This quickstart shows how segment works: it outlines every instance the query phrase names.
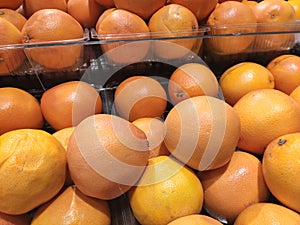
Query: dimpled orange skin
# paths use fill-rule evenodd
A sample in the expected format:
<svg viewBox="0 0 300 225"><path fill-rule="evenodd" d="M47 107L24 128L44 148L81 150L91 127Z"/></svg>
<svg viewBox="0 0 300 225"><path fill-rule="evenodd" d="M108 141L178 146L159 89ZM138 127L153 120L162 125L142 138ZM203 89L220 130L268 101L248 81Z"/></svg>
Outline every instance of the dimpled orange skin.
<svg viewBox="0 0 300 225"><path fill-rule="evenodd" d="M233 107L239 116L241 123L241 135L238 143L238 147L249 152L262 155L266 147L271 141L281 135L300 131L300 105L290 96L278 90L272 89L259 89L250 92L243 96Z"/></svg>
<svg viewBox="0 0 300 225"><path fill-rule="evenodd" d="M300 163L300 133L290 133L285 135L280 136L271 142L267 147L264 153L262 163L263 167L263 171L266 182L270 190L275 197L285 206L298 212L300 212L300 185L297 181L299 177Z"/></svg>

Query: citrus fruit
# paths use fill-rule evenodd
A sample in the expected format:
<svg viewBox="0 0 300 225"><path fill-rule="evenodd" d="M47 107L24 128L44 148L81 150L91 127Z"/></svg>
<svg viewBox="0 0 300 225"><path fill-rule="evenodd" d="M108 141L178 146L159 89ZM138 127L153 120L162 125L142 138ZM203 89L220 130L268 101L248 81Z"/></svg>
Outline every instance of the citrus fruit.
<svg viewBox="0 0 300 225"><path fill-rule="evenodd" d="M27 213L19 215L11 215L3 213L0 212L0 224L3 225L30 225L31 221L31 219L29 213Z"/></svg>
<svg viewBox="0 0 300 225"><path fill-rule="evenodd" d="M206 215L197 214L194 214L190 215L184 216L174 220L167 224L168 225L223 225L219 221L213 218Z"/></svg>
<svg viewBox="0 0 300 225"><path fill-rule="evenodd" d="M206 22L211 28L208 34L213 35L223 34L248 33L256 32L256 18L254 13L251 7L247 5L237 1L226 1L219 4L210 14ZM218 54L234 54L246 51L249 47L254 41L255 37L254 35L247 35L243 36L214 37L205 39L205 47L211 51Z"/></svg>
<svg viewBox="0 0 300 225"><path fill-rule="evenodd" d="M48 1L30 0L23 0L23 7L24 13L26 17L27 18L31 17L35 12L40 10L43 9L57 9L67 12L67 1L69 0L56 0Z"/></svg>
<svg viewBox="0 0 300 225"><path fill-rule="evenodd" d="M288 48L294 46L294 34L275 34L279 31L282 32L287 31L293 29L290 25L284 25L291 22L296 22L296 14L294 9L291 4L286 1L278 0L264 0L252 7L252 8L256 16L258 25L257 27L257 31L262 33L265 32L275 32L274 34L258 35L255 38L254 48L257 49L266 51L275 50L279 50Z"/></svg>
<svg viewBox="0 0 300 225"><path fill-rule="evenodd" d="M290 94L290 95L296 102L300 104L300 85L296 87Z"/></svg>
<svg viewBox="0 0 300 225"><path fill-rule="evenodd" d="M32 95L28 92L18 88L10 87L2 87L0 90L0 135L6 132L11 131L16 129L27 128L34 128L38 129L43 127L44 122L39 103L37 99Z"/></svg>
<svg viewBox="0 0 300 225"><path fill-rule="evenodd" d="M296 182L299 176L298 172L300 168L300 151L299 147L300 143L300 133L290 133L278 137L271 142L270 142L265 151L263 157L262 166L263 164L263 173L267 184L271 192L281 203L290 208L300 213L300 186L298 182Z"/></svg>
<svg viewBox="0 0 300 225"><path fill-rule="evenodd" d="M267 69L273 74L275 83L275 89L277 89L289 95L296 87L300 85L300 57L296 55L286 54L284 54L277 57L276 57L267 64Z"/></svg>
<svg viewBox="0 0 300 225"><path fill-rule="evenodd" d="M102 40L115 41L110 43L104 44L101 45L106 57L113 63L122 64L128 64L138 62L145 58L150 48L150 41L135 41L133 42L129 40L141 39L150 37L149 28L146 22L139 16L134 13L122 9L110 8L103 12L99 18L96 24L96 29L99 39Z"/></svg>
<svg viewBox="0 0 300 225"><path fill-rule="evenodd" d="M151 225L149 224L161 225L166 224L177 218L187 215L198 213L201 211L203 202L203 191L201 183L195 173L182 164L170 157L166 156L159 156L150 159L145 171L138 183L128 192L130 206L136 219L143 225Z"/></svg>
<svg viewBox="0 0 300 225"><path fill-rule="evenodd" d="M105 9L94 0L68 0L67 5L67 12L77 20L83 27L88 28L94 28L100 16Z"/></svg>
<svg viewBox="0 0 300 225"><path fill-rule="evenodd" d="M272 89L275 85L274 78L273 74L265 67L257 63L251 62L244 62L233 65L224 72L221 75L219 82L225 101L229 103L230 105L234 105L241 97L250 91L259 89L268 88Z"/></svg>
<svg viewBox="0 0 300 225"><path fill-rule="evenodd" d="M38 208L36 212L33 217L31 225L42 225L49 224L47 225L68 224L78 224L101 225L111 225L111 218L109 206L107 201L102 200L89 197L85 195L75 186L71 186L67 188L54 199Z"/></svg>
<svg viewBox="0 0 300 225"><path fill-rule="evenodd" d="M115 7L114 0L95 0L97 3L107 8L111 8Z"/></svg>
<svg viewBox="0 0 300 225"><path fill-rule="evenodd" d="M242 3L245 4L249 5L251 7L256 6L254 5L258 4L258 1L252 0L242 0Z"/></svg>
<svg viewBox="0 0 300 225"><path fill-rule="evenodd" d="M9 48L2 48L0 51L0 76L3 75L10 75L21 66L25 58L25 56L23 52L23 49L16 46L14 47L10 46ZM15 26L10 22L4 18L0 18L0 44L3 45L8 45L21 44L21 40L22 38L21 33L16 26Z"/></svg>
<svg viewBox="0 0 300 225"><path fill-rule="evenodd" d="M213 0L209 1L203 0L169 0L167 1L170 5L170 3L182 5L190 10L195 14L197 18L200 22L205 20L217 5L218 1L219 0Z"/></svg>
<svg viewBox="0 0 300 225"><path fill-rule="evenodd" d="M85 119L76 126L69 140L67 151L67 157L69 169L71 177L78 189L86 195L97 198L107 200L113 199L125 193L136 183L143 173L147 164L149 155L148 141L144 132L126 120L117 116L106 114L98 114Z"/></svg>
<svg viewBox="0 0 300 225"><path fill-rule="evenodd" d="M300 19L300 1L298 0L288 0L288 4L289 2L293 7L295 11L296 15L296 19Z"/></svg>
<svg viewBox="0 0 300 225"><path fill-rule="evenodd" d="M189 38L185 39L184 37L191 36L200 35L199 29L198 31L199 25L197 19L193 12L187 8L181 5L177 4L167 4L156 11L150 18L148 24L149 28L152 33L152 38L159 39L153 42L153 53L157 56L162 59L177 59L183 57L191 52L198 54L199 51L202 44L202 38ZM174 40L158 40L161 38L171 38Z"/></svg>
<svg viewBox="0 0 300 225"><path fill-rule="evenodd" d="M114 96L114 105L116 109L120 116L130 121L133 121L139 118L146 117L162 117L166 109L167 105L167 95L165 90L161 84L156 80L154 78L140 75L141 76L132 76L127 78L120 83L117 87Z"/></svg>
<svg viewBox="0 0 300 225"><path fill-rule="evenodd" d="M34 43L40 43L70 40L77 41L83 39L83 28L77 20L69 14L61 10L55 9L42 9L33 14L25 23L22 30L22 42L27 44ZM31 60L40 66L55 70L56 69L65 69L74 66L79 61L82 51L82 45L62 46L57 46L26 48L25 52L29 58Z"/></svg>
<svg viewBox="0 0 300 225"><path fill-rule="evenodd" d="M6 8L0 8L0 17L7 20L13 24L21 31L24 24L26 23L27 19L20 13L15 10Z"/></svg>
<svg viewBox="0 0 300 225"><path fill-rule="evenodd" d="M66 174L66 152L61 144L50 134L42 130L34 129L20 129L4 133L0 137L0 158L1 170L0 182L1 186L0 197L0 211L4 213L15 215L26 213L38 206L48 201L56 195L63 186Z"/></svg>
<svg viewBox="0 0 300 225"><path fill-rule="evenodd" d="M237 216L249 205L260 202L266 202L269 198L269 191L264 180L261 163L258 158L249 153L240 151L235 151L229 163L222 167L210 171L200 172L199 175L204 191L204 207L208 213L210 215L224 223L228 224L232 224Z"/></svg>
<svg viewBox="0 0 300 225"><path fill-rule="evenodd" d="M251 91L244 95L233 107L240 119L241 123L241 135L238 143L238 147L252 153L258 154L262 154L269 142L281 135L300 131L300 107L294 99L288 95L278 90L272 89L260 89Z"/></svg>
<svg viewBox="0 0 300 225"><path fill-rule="evenodd" d="M219 87L217 79L214 73L205 65L198 63L188 63L180 66L171 74L168 85L168 93L172 103L176 104L181 101L194 96L206 95L215 97L218 95Z"/></svg>
<svg viewBox="0 0 300 225"><path fill-rule="evenodd" d="M223 101L214 97L208 96L198 96L196 97L192 97L179 103L172 108L165 119L166 133L164 141L167 148L173 156L194 169L202 171L202 170L215 169L224 165L229 161L236 148L240 135L240 124L239 117L230 105Z"/></svg>
<svg viewBox="0 0 300 225"><path fill-rule="evenodd" d="M296 212L281 205L276 204L272 203L258 203L250 206L241 212L234 223L234 225L255 225L259 224L270 225L278 224L283 225L298 225L300 222L300 215L296 213Z"/></svg>
<svg viewBox="0 0 300 225"><path fill-rule="evenodd" d="M16 10L22 5L23 1L24 0L2 0L0 3L0 8L7 8L11 9Z"/></svg>
<svg viewBox="0 0 300 225"><path fill-rule="evenodd" d="M64 128L75 126L81 121L88 116L102 112L102 100L99 94L96 89L89 84L83 81L67 81L69 82L64 82L46 90L42 95L40 102L40 106L44 117L51 127L56 130L60 130Z"/></svg>
<svg viewBox="0 0 300 225"><path fill-rule="evenodd" d="M155 157L161 155L169 155L169 153L164 144L163 139L164 141L165 131L164 122L161 120L157 118L152 118L146 117L144 118L140 118L133 121L132 123L144 132L146 136L149 143L150 156L148 157Z"/></svg>
<svg viewBox="0 0 300 225"><path fill-rule="evenodd" d="M151 0L153 1L147 0L142 0L138 1L132 0L114 0L115 7L117 8L126 10L136 14L146 21L151 17L154 12L155 14L155 12L166 4L167 0Z"/></svg>

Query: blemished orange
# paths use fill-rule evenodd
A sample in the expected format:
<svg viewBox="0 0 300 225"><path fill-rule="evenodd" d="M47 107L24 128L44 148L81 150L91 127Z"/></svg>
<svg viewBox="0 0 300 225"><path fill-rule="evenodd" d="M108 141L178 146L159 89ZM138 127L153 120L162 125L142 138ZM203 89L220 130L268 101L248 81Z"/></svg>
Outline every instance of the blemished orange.
<svg viewBox="0 0 300 225"><path fill-rule="evenodd" d="M274 76L266 67L254 62L244 62L233 65L225 71L221 75L219 82L225 101L229 103L230 105L234 105L240 98L250 91L259 89L268 88L272 89L275 87Z"/></svg>
<svg viewBox="0 0 300 225"><path fill-rule="evenodd" d="M209 96L197 96L186 99L174 106L169 112L165 120L166 132L164 141L167 148L174 157L192 168L200 171L219 168L227 163L231 159L232 155L236 148L240 135L240 121L237 114L229 104L217 98Z"/></svg>
<svg viewBox="0 0 300 225"><path fill-rule="evenodd" d="M31 221L31 217L30 217L29 213L27 213L19 215L11 215L3 213L0 212L0 224L3 225L30 225Z"/></svg>
<svg viewBox="0 0 300 225"><path fill-rule="evenodd" d="M99 199L92 198L85 195L75 186L68 187L54 199L38 208L34 215L32 220L31 225L42 225L49 224L47 225L67 224L106 225L111 225L111 215L109 205L107 201Z"/></svg>
<svg viewBox="0 0 300 225"><path fill-rule="evenodd" d="M166 5L167 1L168 0L142 0L138 1L132 0L114 0L115 7L117 8L126 10L136 14L146 21L151 17L153 13L154 13L159 9L165 5Z"/></svg>
<svg viewBox="0 0 300 225"><path fill-rule="evenodd" d="M0 8L7 8L11 9L16 10L22 5L23 1L24 0L2 0L0 3Z"/></svg>
<svg viewBox="0 0 300 225"><path fill-rule="evenodd" d="M0 76L3 75L9 75L13 74L13 72L19 68L25 59L25 55L22 48L17 48L19 47L12 48L12 46L10 46L10 48L5 49L5 48L0 50L1 59L0 62ZM10 22L4 18L0 18L0 45L6 45L21 44L22 42L22 37L21 33L16 26L15 26Z"/></svg>
<svg viewBox="0 0 300 225"><path fill-rule="evenodd" d="M217 5L218 1L219 0L212 0L208 1L204 0L168 0L167 3L172 3L182 5L184 6L193 12L196 16L198 20L198 21L203 22L209 15Z"/></svg>
<svg viewBox="0 0 300 225"><path fill-rule="evenodd" d="M21 31L23 27L23 26L27 20L23 15L15 10L4 8L0 8L0 17L5 19L12 23L13 24Z"/></svg>
<svg viewBox="0 0 300 225"><path fill-rule="evenodd" d="M164 142L163 142L165 134L165 130L164 123L163 121L157 118L152 118L147 117L143 118L140 118L133 121L132 123L144 132L147 138L149 145L150 154L149 157L155 157L161 155L169 155L169 152L165 146Z"/></svg>
<svg viewBox="0 0 300 225"><path fill-rule="evenodd" d="M208 213L208 214L226 224L232 224L238 215L249 205L260 202L266 202L269 198L269 191L263 176L262 165L258 158L249 153L240 151L235 151L229 163L222 167L214 170L202 172L198 174L202 183L204 192L204 207Z"/></svg>
<svg viewBox="0 0 300 225"><path fill-rule="evenodd" d="M177 4L167 4L156 11L150 18L148 24L149 28L152 33L152 37L158 39L161 37L166 38L173 38L173 40L164 40L160 41L158 40L153 43L153 53L161 59L177 59L183 57L192 52L198 54L199 51L202 45L202 38L189 38L185 39L184 37L188 36L199 35L204 33L204 31L199 31L199 26L198 21L196 17L192 11L185 7L181 5ZM184 38L177 38L182 37Z"/></svg>
<svg viewBox="0 0 300 225"><path fill-rule="evenodd" d="M133 121L139 118L148 117L162 117L166 110L167 104L167 95L165 90L161 84L154 78L141 75L139 76L132 76L127 78L120 83L117 87L115 91L114 98L114 105L119 115L124 118L132 122Z"/></svg>
<svg viewBox="0 0 300 225"><path fill-rule="evenodd" d="M149 28L147 24L141 17L136 14L123 9L109 8L102 13L98 20L96 24L96 29L98 36L99 40L119 40L119 42L104 44L101 45L106 57L113 63L122 64L129 64L139 62L145 58L150 48L150 41L136 41L138 42L122 41L123 39L127 40L149 38L150 36Z"/></svg>
<svg viewBox="0 0 300 225"><path fill-rule="evenodd" d="M285 23L296 22L296 14L294 9L291 4L286 1L278 0L265 0L260 2L254 6L252 8L256 16L257 22L258 23L257 30L259 32L271 32L282 31L280 32L288 31L295 28L288 25L285 25ZM279 50L288 48L293 46L294 44L295 35L290 33L286 34L276 35L273 34L259 35L256 36L254 46L255 49L264 50Z"/></svg>
<svg viewBox="0 0 300 225"><path fill-rule="evenodd" d="M202 185L196 174L187 167L171 157L165 156L157 156L159 157L150 158L148 164L144 173L136 186L129 190L128 194L130 206L136 219L138 220L140 224L147 225L164 225L180 217L192 214L200 213L203 203L203 192Z"/></svg>
<svg viewBox="0 0 300 225"><path fill-rule="evenodd" d="M0 179L1 189L0 196L2 200L0 203L0 211L12 215L24 214L30 211L53 198L60 190L63 186L66 174L66 151L59 141L50 134L45 131L37 129L20 129L8 132L0 136L0 152L1 174Z"/></svg>
<svg viewBox="0 0 300 225"><path fill-rule="evenodd" d="M57 9L62 11L67 12L67 1L69 0L55 0L49 1L31 0L23 0L23 8L25 17L27 18L31 17L34 13L42 9Z"/></svg>
<svg viewBox="0 0 300 225"><path fill-rule="evenodd" d="M262 154L269 143L274 139L281 135L300 131L300 106L292 97L278 90L272 89L259 89L246 93L233 107L239 116L241 123L241 135L238 143L238 147L249 152L257 154Z"/></svg>
<svg viewBox="0 0 300 225"><path fill-rule="evenodd" d="M262 161L263 171L264 176L269 189L276 199L289 208L294 210L300 213L300 184L296 182L299 176L298 172L300 168L300 151L299 147L300 143L300 133L290 133L278 137L269 143L264 153Z"/></svg>
<svg viewBox="0 0 300 225"><path fill-rule="evenodd" d="M55 9L40 9L30 17L24 25L22 31L21 31L23 43L42 43L56 41L73 40L75 41L82 40L84 35L83 28L77 20L69 14L61 10ZM73 45L71 46L57 46L29 48L25 49L25 52L29 58L34 63L46 68L55 70L69 68L75 65L79 60L83 50L83 45Z"/></svg>
<svg viewBox="0 0 300 225"><path fill-rule="evenodd" d="M39 103L37 99L27 91L18 88L10 87L4 87L0 89L0 135L6 132L18 129L27 128L32 128L39 129L43 127L44 121Z"/></svg>
<svg viewBox="0 0 300 225"><path fill-rule="evenodd" d="M95 0L96 2L102 6L106 7L107 8L111 8L115 7L114 0Z"/></svg>
<svg viewBox="0 0 300 225"><path fill-rule="evenodd" d="M300 104L300 85L298 86L291 92L290 96L299 104Z"/></svg>
<svg viewBox="0 0 300 225"><path fill-rule="evenodd" d="M168 94L171 101L174 105L185 99L196 96L205 95L216 97L219 91L219 86L218 81L214 73L210 70L208 66L198 63L188 63L180 66L172 73L169 79L168 88Z"/></svg>
<svg viewBox="0 0 300 225"><path fill-rule="evenodd" d="M275 89L277 89L289 95L296 87L300 85L300 57L296 55L288 54L284 54L277 57L276 57L267 64L267 69L273 74L275 83Z"/></svg>
<svg viewBox="0 0 300 225"><path fill-rule="evenodd" d="M168 225L222 225L222 223L215 219L209 216L200 214L191 214L193 215L189 215L178 218L174 220L167 224Z"/></svg>
<svg viewBox="0 0 300 225"><path fill-rule="evenodd" d="M95 27L98 20L98 19L103 12L105 10L103 6L99 5L95 0L68 0L67 5L67 12L72 16L85 28L93 28Z"/></svg>
<svg viewBox="0 0 300 225"><path fill-rule="evenodd" d="M239 215L234 223L234 225L256 225L260 224L269 225L275 224L286 225L296 225L300 224L300 215L294 211L288 208L278 204L270 203L258 203L249 206L244 210Z"/></svg>
<svg viewBox="0 0 300 225"><path fill-rule="evenodd" d="M76 126L80 122L85 118L91 115L101 113L103 108L102 104L102 100L99 94L95 88L88 83L81 81L67 81L69 82L64 82L48 89L42 94L40 101L40 105L42 113L45 119L52 128L57 131L64 128Z"/></svg>
<svg viewBox="0 0 300 225"><path fill-rule="evenodd" d="M88 117L76 126L69 140L67 151L67 157L69 170L73 181L80 191L89 196L105 200L110 200L116 198L125 193L133 186L134 186L142 175L148 162L149 154L149 150L147 138L144 132L123 118L114 115L104 114L99 114Z"/></svg>
<svg viewBox="0 0 300 225"><path fill-rule="evenodd" d="M245 33L249 33L256 32L257 27L255 14L250 6L237 1L226 1L219 4L210 14L207 20L206 24L212 27L208 34L215 35L222 34ZM256 40L254 35L245 35L247 36L223 37L207 38L204 42L206 48L218 54L233 54L242 52L247 50L252 43Z"/></svg>
<svg viewBox="0 0 300 225"><path fill-rule="evenodd" d="M75 127L67 127L53 133L52 135L64 146L65 150L67 150L67 146L68 146L69 139L73 132ZM68 168L67 166L66 179L64 185L65 186L69 186L73 184L75 182L73 182L69 172Z"/></svg>

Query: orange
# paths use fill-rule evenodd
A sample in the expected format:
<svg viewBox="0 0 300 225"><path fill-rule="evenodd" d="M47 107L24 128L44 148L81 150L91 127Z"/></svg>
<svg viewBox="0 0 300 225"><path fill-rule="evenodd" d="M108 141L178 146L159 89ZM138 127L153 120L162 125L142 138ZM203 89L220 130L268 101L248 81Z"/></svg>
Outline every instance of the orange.
<svg viewBox="0 0 300 225"><path fill-rule="evenodd" d="M186 7L178 4L167 4L156 11L150 18L148 24L149 28L152 33L152 37L157 40L153 43L153 53L157 56L162 59L177 59L183 57L192 52L193 53L198 54L199 51L202 44L202 38L183 38L189 36L193 36L203 34L203 31L199 31L199 25L196 17L193 12ZM159 40L159 38L173 38L173 40Z"/></svg>
<svg viewBox="0 0 300 225"><path fill-rule="evenodd" d="M74 130L74 127L66 127L68 128L64 128L53 133L52 135L64 146L65 150L67 150L67 148L70 136L71 136ZM73 184L73 182L70 176L70 174L68 168L67 169L66 179L64 185L65 186L69 186Z"/></svg>
<svg viewBox="0 0 300 225"><path fill-rule="evenodd" d="M233 107L239 116L241 123L241 135L238 143L238 147L252 153L259 154L263 154L266 147L271 141L281 135L300 131L300 107L294 99L288 95L280 91L273 89L258 89L250 92L243 96Z"/></svg>
<svg viewBox="0 0 300 225"><path fill-rule="evenodd" d="M144 132L126 120L114 115L102 114L98 114L85 119L75 127L74 131L69 140L67 151L67 157L70 174L72 179L79 190L88 196L106 200L110 200L118 197L128 191L139 179L143 173L147 164L149 156L149 151L147 138Z"/></svg>
<svg viewBox="0 0 300 225"><path fill-rule="evenodd" d="M215 169L224 165L231 159L232 155L236 148L240 135L240 124L239 117L230 105L223 101L214 97L208 96L196 96L185 100L179 103L172 108L165 119L166 133L164 141L167 148L173 156L194 169L202 171L204 170Z"/></svg>
<svg viewBox="0 0 300 225"><path fill-rule="evenodd" d="M113 63L122 64L128 64L138 62L145 58L150 48L150 41L142 41L132 42L132 39L138 39L149 38L150 34L148 25L141 17L133 13L126 10L120 9L110 8L103 12L99 18L96 25L96 29L98 36L99 40L107 40L109 43L101 45L106 57ZM117 39L120 42L116 42ZM110 41L116 41L111 43Z"/></svg>
<svg viewBox="0 0 300 225"><path fill-rule="evenodd" d="M206 215L197 214L194 214L190 215L184 216L174 220L167 224L168 225L223 225L219 221L213 218Z"/></svg>
<svg viewBox="0 0 300 225"><path fill-rule="evenodd" d="M244 62L233 65L224 72L221 75L219 82L225 101L229 103L230 105L234 105L242 96L251 91L259 89L268 88L272 89L275 85L274 78L273 74L265 67L257 63L251 62Z"/></svg>
<svg viewBox="0 0 300 225"><path fill-rule="evenodd" d="M250 6L237 1L226 1L219 4L210 14L207 20L207 25L211 27L211 30L207 34L213 35L243 33L249 33L256 32L256 18L254 12ZM210 50L218 54L234 54L242 52L247 50L251 45L254 41L255 37L254 35L246 35L244 36L239 36L217 37L209 38L205 39L205 47Z"/></svg>
<svg viewBox="0 0 300 225"><path fill-rule="evenodd" d="M300 85L298 86L291 92L290 96L299 104L300 104Z"/></svg>
<svg viewBox="0 0 300 225"><path fill-rule="evenodd" d="M218 95L219 87L217 79L214 73L205 65L198 63L188 63L180 66L171 74L168 85L168 93L172 103L175 104L190 97L205 95L216 97Z"/></svg>
<svg viewBox="0 0 300 225"><path fill-rule="evenodd" d="M13 215L5 214L0 212L0 224L3 225L30 225L31 221L31 219L29 213L18 215Z"/></svg>
<svg viewBox="0 0 300 225"><path fill-rule="evenodd" d="M130 205L134 215L140 224L147 225L164 225L180 217L192 214L198 213L201 211L203 202L203 191L201 183L194 172L171 157L165 156L157 156L159 157L150 158L148 165L144 173L136 186L129 190L128 196Z"/></svg>
<svg viewBox="0 0 300 225"><path fill-rule="evenodd" d="M289 2L293 7L295 11L296 15L296 19L300 19L300 1L298 0L288 0L288 4Z"/></svg>
<svg viewBox="0 0 300 225"><path fill-rule="evenodd" d="M155 157L161 155L169 155L169 153L165 146L163 141L164 139L165 133L165 129L163 121L157 118L152 118L146 117L148 118L140 118L133 121L132 123L144 132L146 136L149 143L150 156L148 157Z"/></svg>
<svg viewBox="0 0 300 225"><path fill-rule="evenodd" d="M23 8L26 19L27 18L31 17L34 13L42 9L57 9L67 12L67 1L69 0L53 0L49 1L31 0L23 0Z"/></svg>
<svg viewBox="0 0 300 225"><path fill-rule="evenodd" d="M68 0L67 5L67 12L77 20L83 27L88 28L94 28L96 24L98 19L104 10L105 9L94 0Z"/></svg>
<svg viewBox="0 0 300 225"><path fill-rule="evenodd" d="M25 56L23 52L23 49L16 46L11 46L15 44L21 44L21 41L22 37L21 33L12 23L7 20L3 18L0 18L0 45L4 45L3 47L6 45L11 45L10 47L10 48L2 48L0 51L0 76L3 75L11 75L20 67L23 62L25 58Z"/></svg>
<svg viewBox="0 0 300 225"><path fill-rule="evenodd" d="M260 224L269 225L277 224L284 225L298 225L300 222L300 215L293 211L281 205L276 204L272 203L258 203L250 206L241 212L234 223L234 225L256 225Z"/></svg>
<svg viewBox="0 0 300 225"><path fill-rule="evenodd" d="M274 34L260 35L256 36L255 41L254 48L260 50L269 50L275 50L288 49L294 45L294 33L286 34L282 34L278 35L278 31L282 32L291 30L296 29L291 26L286 24L293 22L296 22L296 14L294 9L291 4L286 1L278 0L264 0L252 7L257 19L258 27L257 32L275 32Z"/></svg>
<svg viewBox="0 0 300 225"><path fill-rule="evenodd" d="M43 127L44 122L38 100L32 95L28 92L18 88L10 87L4 87L0 89L0 135L6 132L11 131L16 129L27 128L34 128L38 129Z"/></svg>
<svg viewBox="0 0 300 225"><path fill-rule="evenodd" d="M300 85L300 57L296 55L286 54L281 55L276 57L267 64L267 69L273 74L275 82L275 89L277 89L288 94L290 94L296 87Z"/></svg>
<svg viewBox="0 0 300 225"><path fill-rule="evenodd" d="M264 153L262 162L263 168L263 173L267 184L271 192L281 203L290 208L300 213L300 184L296 182L299 176L300 162L300 151L299 147L300 143L300 133L290 133L278 137L269 143Z"/></svg>
<svg viewBox="0 0 300 225"><path fill-rule="evenodd" d="M89 84L83 81L67 81L69 82L64 82L46 90L42 95L40 102L40 106L44 117L51 127L56 130L60 130L64 128L75 126L81 121L85 118L91 115L101 113L102 111L102 100L99 94L96 89Z"/></svg>
<svg viewBox="0 0 300 225"><path fill-rule="evenodd" d="M26 23L27 19L20 13L15 10L4 8L0 8L0 17L5 19L12 23L13 24L21 31L24 24Z"/></svg>
<svg viewBox="0 0 300 225"><path fill-rule="evenodd" d="M242 3L246 4L252 7L252 6L256 6L254 5L258 4L258 2L254 0L242 0Z"/></svg>
<svg viewBox="0 0 300 225"><path fill-rule="evenodd" d="M165 90L161 84L156 80L154 78L140 75L142 76L133 76L125 79L117 86L114 97L114 105L116 109L120 116L130 121L133 121L139 118L146 117L162 117L166 109L167 105L167 95Z"/></svg>
<svg viewBox="0 0 300 225"><path fill-rule="evenodd" d="M11 9L16 10L22 5L23 1L24 0L2 0L0 3L0 8L7 8Z"/></svg>
<svg viewBox="0 0 300 225"><path fill-rule="evenodd" d="M106 7L107 8L111 8L115 7L114 0L95 0L96 2L102 6Z"/></svg>
<svg viewBox="0 0 300 225"><path fill-rule="evenodd" d="M27 44L34 43L48 42L70 40L77 41L83 39L83 29L78 21L73 17L67 13L57 9L43 9L38 11L27 20L22 29L22 41ZM40 47L24 49L27 55L34 63L49 69L62 69L74 66L80 58L82 51L82 45L71 45L73 46Z"/></svg>
<svg viewBox="0 0 300 225"><path fill-rule="evenodd" d="M80 192L76 186L71 186L67 188L54 199L51 201L38 208L36 212L33 217L31 225L44 225L71 224L106 225L111 225L111 220L110 209L107 201L102 200L89 197Z"/></svg>
<svg viewBox="0 0 300 225"><path fill-rule="evenodd" d="M214 170L202 172L199 173L200 180L203 185L204 195L204 207L208 213L210 215L224 223L228 224L232 224L237 216L248 206L255 203L267 201L269 197L269 191L264 180L261 163L258 158L249 153L239 151L235 151L229 163L222 167Z"/></svg>
<svg viewBox="0 0 300 225"><path fill-rule="evenodd" d="M143 19L147 21L152 15L154 13L159 9L164 6L167 2L167 0L142 0L138 1L132 0L114 0L115 7L119 9L123 9L131 12L136 14L142 18Z"/></svg>
<svg viewBox="0 0 300 225"><path fill-rule="evenodd" d="M201 22L205 20L217 5L218 1L219 0L213 0L209 1L205 0L182 0L169 0L167 1L170 5L170 3L177 4L181 5L187 8L193 12L196 16L198 20L199 21Z"/></svg>
<svg viewBox="0 0 300 225"><path fill-rule="evenodd" d="M42 130L34 129L20 129L5 133L0 136L0 162L1 166L0 170L1 174L0 179L1 188L0 195L0 211L4 213L15 215L26 213L38 206L52 199L60 190L63 186L66 174L66 152L61 144L50 134Z"/></svg>

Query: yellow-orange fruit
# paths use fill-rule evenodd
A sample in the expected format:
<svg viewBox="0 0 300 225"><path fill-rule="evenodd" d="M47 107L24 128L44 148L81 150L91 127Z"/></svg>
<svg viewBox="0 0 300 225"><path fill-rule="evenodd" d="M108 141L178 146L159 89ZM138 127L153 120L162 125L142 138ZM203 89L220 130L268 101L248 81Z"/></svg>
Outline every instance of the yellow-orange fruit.
<svg viewBox="0 0 300 225"><path fill-rule="evenodd" d="M174 220L167 224L168 225L222 225L222 223L215 219L209 216L200 214L194 214L190 215L184 216Z"/></svg>
<svg viewBox="0 0 300 225"><path fill-rule="evenodd" d="M56 9L61 10L65 12L67 12L67 1L69 0L53 0L49 1L31 0L23 0L23 7L24 13L26 17L27 18L31 17L34 13L40 10L45 9Z"/></svg>
<svg viewBox="0 0 300 225"><path fill-rule="evenodd" d="M19 215L11 215L3 213L0 212L0 224L3 225L30 225L31 221L31 217L30 217L29 213L27 213Z"/></svg>

